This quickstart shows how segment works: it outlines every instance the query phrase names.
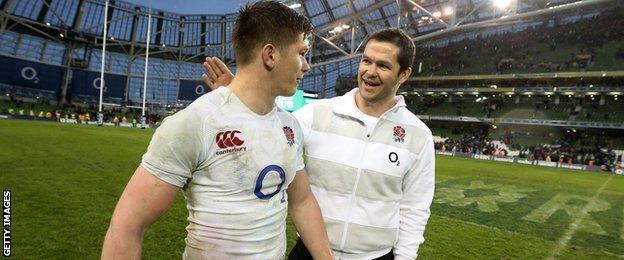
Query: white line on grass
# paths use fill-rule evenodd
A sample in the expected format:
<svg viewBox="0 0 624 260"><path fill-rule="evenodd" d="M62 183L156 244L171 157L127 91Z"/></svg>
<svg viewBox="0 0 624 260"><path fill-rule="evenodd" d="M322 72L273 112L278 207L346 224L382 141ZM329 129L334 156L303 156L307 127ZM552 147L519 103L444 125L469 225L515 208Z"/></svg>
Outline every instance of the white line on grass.
<svg viewBox="0 0 624 260"><path fill-rule="evenodd" d="M602 250L602 252L608 255L610 255L620 259L624 259L624 255L620 255L606 251Z"/></svg>
<svg viewBox="0 0 624 260"><path fill-rule="evenodd" d="M458 222L465 224L474 226L488 229L492 229L505 233L521 236L534 238L544 240L543 238L539 238L534 236L523 233L521 233L514 231L503 229L497 227L480 224L455 218L438 215L434 215L435 217L440 218L446 219Z"/></svg>
<svg viewBox="0 0 624 260"><path fill-rule="evenodd" d="M593 206L597 198L602 192L605 188L609 181L612 179L613 175L610 176L595 193L590 200L581 211L578 217L571 223L569 227L564 234L560 239L555 247L547 259L553 259L558 256L561 250L565 248L575 232L578 228L583 220L588 214L589 209Z"/></svg>

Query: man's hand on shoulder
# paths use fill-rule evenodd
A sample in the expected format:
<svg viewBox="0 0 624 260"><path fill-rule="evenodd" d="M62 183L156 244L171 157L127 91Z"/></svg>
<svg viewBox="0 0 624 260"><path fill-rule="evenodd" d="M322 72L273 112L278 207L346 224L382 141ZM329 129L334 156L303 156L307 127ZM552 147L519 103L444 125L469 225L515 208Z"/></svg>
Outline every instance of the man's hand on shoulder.
<svg viewBox="0 0 624 260"><path fill-rule="evenodd" d="M201 79L213 90L221 86L226 86L230 84L234 77L234 76L224 63L217 57L207 57L203 65L206 72L202 75Z"/></svg>

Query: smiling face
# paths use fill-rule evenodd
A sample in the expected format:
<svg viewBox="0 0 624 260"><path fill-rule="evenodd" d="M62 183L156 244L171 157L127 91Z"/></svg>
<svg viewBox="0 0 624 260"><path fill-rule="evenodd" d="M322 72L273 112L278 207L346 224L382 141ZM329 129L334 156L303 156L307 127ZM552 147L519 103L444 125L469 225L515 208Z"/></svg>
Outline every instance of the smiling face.
<svg viewBox="0 0 624 260"><path fill-rule="evenodd" d="M308 42L303 33L301 33L293 43L283 47L279 51L279 60L276 64L274 71L274 77L276 85L276 96L293 96L304 75L310 68L305 56L309 49Z"/></svg>
<svg viewBox="0 0 624 260"><path fill-rule="evenodd" d="M411 73L411 67L400 73L401 68L398 61L399 47L389 42L383 42L375 40L370 40L366 46L359 65L358 74L358 85L359 91L355 98L369 105L382 104L390 104L394 105L394 98L400 85L405 82Z"/></svg>

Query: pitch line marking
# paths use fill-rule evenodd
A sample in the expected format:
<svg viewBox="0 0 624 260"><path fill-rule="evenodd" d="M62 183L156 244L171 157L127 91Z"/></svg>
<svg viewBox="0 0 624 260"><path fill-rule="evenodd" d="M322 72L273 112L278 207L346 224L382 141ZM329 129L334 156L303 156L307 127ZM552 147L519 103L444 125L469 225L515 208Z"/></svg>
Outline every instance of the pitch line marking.
<svg viewBox="0 0 624 260"><path fill-rule="evenodd" d="M602 250L602 252L608 255L610 255L620 259L624 259L624 255L620 255L606 251Z"/></svg>
<svg viewBox="0 0 624 260"><path fill-rule="evenodd" d="M582 210L577 218L571 223L569 227L564 234L560 239L548 258L550 260L555 258L560 253L562 249L566 247L568 243L580 225L584 218L588 215L588 211L595 202L597 198L602 192L613 177L612 174L602 185L595 193L590 200Z"/></svg>
<svg viewBox="0 0 624 260"><path fill-rule="evenodd" d="M500 228L492 226L489 226L464 220L459 219L440 215L435 215L436 217L459 222L463 224L470 225L483 228L492 229L505 233L510 234L521 236L534 238L546 241L543 238L537 237L527 234Z"/></svg>

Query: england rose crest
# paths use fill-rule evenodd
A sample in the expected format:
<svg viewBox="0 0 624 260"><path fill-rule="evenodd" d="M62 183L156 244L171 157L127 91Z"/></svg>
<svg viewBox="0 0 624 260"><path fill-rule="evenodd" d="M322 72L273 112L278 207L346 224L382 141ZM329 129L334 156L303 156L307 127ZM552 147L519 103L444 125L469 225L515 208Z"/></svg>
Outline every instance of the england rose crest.
<svg viewBox="0 0 624 260"><path fill-rule="evenodd" d="M295 135L293 131L290 127L286 126L284 126L283 129L285 136L287 140L287 144L291 146L294 144L295 140Z"/></svg>
<svg viewBox="0 0 624 260"><path fill-rule="evenodd" d="M405 133L406 135L404 128L400 126L395 126L393 130L393 138L395 142L402 142L404 141Z"/></svg>

